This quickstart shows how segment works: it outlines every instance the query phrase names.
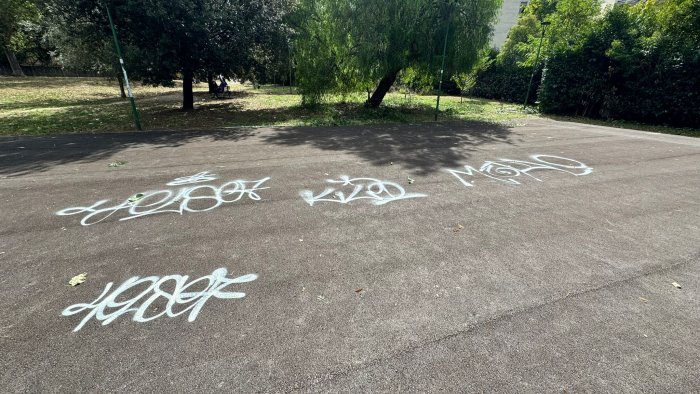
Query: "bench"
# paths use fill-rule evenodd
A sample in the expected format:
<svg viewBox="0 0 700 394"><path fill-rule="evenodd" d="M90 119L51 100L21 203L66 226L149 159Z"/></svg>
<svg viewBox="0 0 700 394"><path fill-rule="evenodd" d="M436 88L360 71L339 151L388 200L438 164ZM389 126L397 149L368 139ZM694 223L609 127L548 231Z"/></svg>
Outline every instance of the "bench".
<svg viewBox="0 0 700 394"><path fill-rule="evenodd" d="M222 91L219 87L216 91L212 92L212 98L216 99L225 98L230 98L232 97L232 93L229 86L227 85Z"/></svg>

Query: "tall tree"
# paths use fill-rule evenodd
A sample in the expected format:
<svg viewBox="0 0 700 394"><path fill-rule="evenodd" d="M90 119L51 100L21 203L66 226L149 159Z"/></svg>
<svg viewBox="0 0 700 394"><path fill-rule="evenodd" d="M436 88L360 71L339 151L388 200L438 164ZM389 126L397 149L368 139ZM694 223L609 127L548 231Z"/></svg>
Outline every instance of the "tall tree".
<svg viewBox="0 0 700 394"><path fill-rule="evenodd" d="M554 52L581 45L582 40L602 18L601 0L531 0L509 32L506 40L497 56L492 52L487 60L483 62L475 70L475 85L471 93L481 97L518 102L524 99L531 88L533 92L537 92L543 73L543 66ZM543 27L542 22L550 22L542 42ZM538 64L534 64L542 41L541 54ZM537 96L531 93L529 101L533 104L537 101ZM531 81L533 70L535 78Z"/></svg>
<svg viewBox="0 0 700 394"><path fill-rule="evenodd" d="M39 16L37 8L33 2L29 0L4 0L2 6L2 11L0 14L0 47L2 47L5 55L12 69L13 75L24 75L15 55L15 51L23 46L24 42L22 35L18 34L21 30L20 28L23 23L35 20Z"/></svg>
<svg viewBox="0 0 700 394"><path fill-rule="evenodd" d="M95 27L103 38L110 35L105 6L110 7L120 40L124 46L124 56L130 72L134 77L150 84L172 85L175 78L181 78L183 87L183 110L192 109L194 105L193 80L196 75L218 74L233 75L249 62L256 45L266 42L263 38L284 28L281 21L291 4L291 0L150 0L139 1L119 0L49 0L57 11L71 19L81 21Z"/></svg>
<svg viewBox="0 0 700 394"><path fill-rule="evenodd" d="M466 71L477 61L479 52L488 42L492 25L500 8L501 0L386 0L379 2L375 0L301 0L298 19L299 35L294 44L298 67L298 81L303 95L311 97L318 97L325 92L364 87L371 82L377 83L367 102L367 106L378 107L396 79L400 71L409 68L425 75L437 76L440 68L440 55L447 38L447 68L455 73Z"/></svg>

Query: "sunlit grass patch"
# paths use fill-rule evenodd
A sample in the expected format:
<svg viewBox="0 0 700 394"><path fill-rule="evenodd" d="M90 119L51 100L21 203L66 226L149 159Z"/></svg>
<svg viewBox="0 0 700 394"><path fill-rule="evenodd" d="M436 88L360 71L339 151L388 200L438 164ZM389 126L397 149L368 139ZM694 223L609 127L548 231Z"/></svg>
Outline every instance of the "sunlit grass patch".
<svg viewBox="0 0 700 394"><path fill-rule="evenodd" d="M335 125L424 122L433 120L436 97L388 93L382 106L373 109L364 107L365 94L360 93L343 96L329 96L324 103L314 107L301 106L301 97L284 86L264 85L255 90L250 84L231 83L231 98L216 99L207 93L206 83L195 84L195 111L181 111L181 86L167 87L145 86L137 83L133 88L143 127L147 129L196 129L244 126L313 125ZM102 78L15 78L1 77L0 82L0 135L36 135L60 133L121 131L134 129L129 102L119 97L119 89L116 81ZM506 122L533 115L526 115L515 105L483 100L444 96L441 100L440 120L453 120L462 119L495 122Z"/></svg>

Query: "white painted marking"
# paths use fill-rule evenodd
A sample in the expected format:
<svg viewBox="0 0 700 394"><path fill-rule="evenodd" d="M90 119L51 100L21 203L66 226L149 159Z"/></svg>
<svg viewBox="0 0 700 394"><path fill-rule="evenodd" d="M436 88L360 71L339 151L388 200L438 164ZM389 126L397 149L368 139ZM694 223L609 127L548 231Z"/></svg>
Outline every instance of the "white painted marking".
<svg viewBox="0 0 700 394"><path fill-rule="evenodd" d="M118 212L127 212L129 216L118 219L122 221L165 212L182 214L186 212L203 212L215 209L223 204L237 202L245 196L255 201L262 199L257 192L269 188L260 186L271 178L267 177L256 181L236 180L226 182L219 186L205 185L187 186L174 191L166 189L141 193L140 198L135 200L131 197L116 205L110 206L105 206L110 200L100 200L89 206L83 206L67 208L55 213L60 216L85 214L80 224L86 226L98 223ZM188 177L178 178L168 183L169 186L185 185L215 180L215 176L205 171ZM195 208L190 206L190 201L209 202L205 208Z"/></svg>
<svg viewBox="0 0 700 394"><path fill-rule="evenodd" d="M123 315L133 313L132 321L141 322L146 322L165 315L169 317L176 317L189 311L188 321L193 323L206 302L212 297L222 299L236 299L245 297L246 293L222 291L229 285L254 281L259 277L255 274L249 274L234 278L225 278L228 273L227 268L220 268L215 270L210 274L188 282L189 276L171 275L162 277L150 276L141 278L137 276L130 278L110 293L114 282L108 283L99 297L90 303L81 303L69 306L61 312L63 316L69 316L86 311L90 311L72 331L77 332L93 317L97 320L102 321L102 325L107 325ZM154 301L161 297L167 300L167 304L162 311L146 317L149 308ZM142 284L147 284L145 289L133 297L126 299L123 296L117 301L121 294ZM175 289L170 293L162 289L163 284L169 281L174 281ZM195 285L206 281L206 287L200 291L186 291ZM176 306L191 304L185 308L175 311ZM139 301L143 301L140 305L136 305Z"/></svg>
<svg viewBox="0 0 700 394"><path fill-rule="evenodd" d="M478 175L509 184L516 185L520 185L521 181L514 179L523 176L527 176L537 181L542 180L529 173L533 171L544 170L550 170L568 173L575 176L583 176L591 173L593 169L580 161L551 155L533 155L529 157L535 162L509 159L498 159L498 161L485 161L478 169L469 165L465 165L463 170L446 169L446 171L453 175L464 185L470 187L474 186L473 181L466 178Z"/></svg>
<svg viewBox="0 0 700 394"><path fill-rule="evenodd" d="M334 187L329 187L315 196L312 190L304 190L300 192L300 196L311 206L320 201L346 204L356 200L369 199L373 205L382 205L393 201L412 198L427 197L425 194L413 193L407 193L399 184L388 181L383 181L373 178L350 178L347 176L341 176L339 180L328 179L326 182L331 184L343 186L353 186L352 191L347 195L342 191L338 190Z"/></svg>
<svg viewBox="0 0 700 394"><path fill-rule="evenodd" d="M204 171L191 176L181 177L174 180L165 184L168 186L178 186L187 184L191 184L204 182L216 180L216 175L211 174L210 175L208 171Z"/></svg>

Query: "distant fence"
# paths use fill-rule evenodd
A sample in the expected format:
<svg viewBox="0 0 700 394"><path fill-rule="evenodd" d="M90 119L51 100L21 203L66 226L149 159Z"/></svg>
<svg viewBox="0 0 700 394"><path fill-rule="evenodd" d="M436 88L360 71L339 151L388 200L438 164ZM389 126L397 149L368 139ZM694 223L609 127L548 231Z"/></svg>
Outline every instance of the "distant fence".
<svg viewBox="0 0 700 394"><path fill-rule="evenodd" d="M93 77L104 76L104 74L96 71L90 71L66 69L59 66L31 66L21 65L22 70L26 76L58 77ZM0 75L12 75L12 70L10 67L0 66Z"/></svg>

